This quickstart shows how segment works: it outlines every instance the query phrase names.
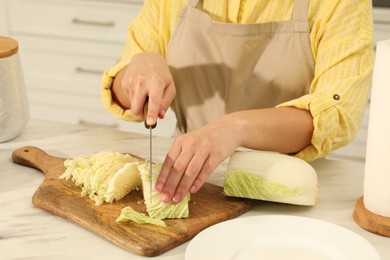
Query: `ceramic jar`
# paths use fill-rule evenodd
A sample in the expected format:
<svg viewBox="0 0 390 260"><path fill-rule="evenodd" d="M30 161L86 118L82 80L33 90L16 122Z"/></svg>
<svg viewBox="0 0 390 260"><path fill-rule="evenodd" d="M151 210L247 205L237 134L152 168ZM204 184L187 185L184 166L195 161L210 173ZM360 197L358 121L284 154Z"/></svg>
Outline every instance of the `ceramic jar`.
<svg viewBox="0 0 390 260"><path fill-rule="evenodd" d="M27 124L29 117L29 110L27 97L22 70L18 52L18 42L12 38L0 36L0 142L5 142L12 139L20 134Z"/></svg>

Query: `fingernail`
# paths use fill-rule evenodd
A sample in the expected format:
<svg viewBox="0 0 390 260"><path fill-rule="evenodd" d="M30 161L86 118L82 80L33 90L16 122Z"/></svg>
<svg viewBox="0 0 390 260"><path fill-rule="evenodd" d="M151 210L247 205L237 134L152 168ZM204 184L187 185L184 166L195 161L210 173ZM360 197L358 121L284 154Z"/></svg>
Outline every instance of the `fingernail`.
<svg viewBox="0 0 390 260"><path fill-rule="evenodd" d="M170 201L170 197L169 194L165 193L164 193L162 197L162 201L165 203L168 203Z"/></svg>
<svg viewBox="0 0 390 260"><path fill-rule="evenodd" d="M174 195L176 196L173 197L173 202L178 203L181 199L181 195L182 194L178 193Z"/></svg>
<svg viewBox="0 0 390 260"><path fill-rule="evenodd" d="M147 124L150 126L154 125L154 119L152 117L148 117L147 120Z"/></svg>
<svg viewBox="0 0 390 260"><path fill-rule="evenodd" d="M156 189L161 192L163 188L163 184L160 182L159 181L156 185Z"/></svg>
<svg viewBox="0 0 390 260"><path fill-rule="evenodd" d="M194 185L190 188L189 192L190 190L190 193L195 193L196 191L196 186Z"/></svg>
<svg viewBox="0 0 390 260"><path fill-rule="evenodd" d="M163 108L161 111L161 116L164 117L166 112Z"/></svg>

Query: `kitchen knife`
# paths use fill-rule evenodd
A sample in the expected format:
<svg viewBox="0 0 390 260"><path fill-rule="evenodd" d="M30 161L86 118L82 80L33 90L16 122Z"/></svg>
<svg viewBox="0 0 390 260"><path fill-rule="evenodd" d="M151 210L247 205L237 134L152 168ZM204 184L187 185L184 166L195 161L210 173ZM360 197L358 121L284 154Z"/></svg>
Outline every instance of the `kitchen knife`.
<svg viewBox="0 0 390 260"><path fill-rule="evenodd" d="M153 150L152 141L153 137L152 133L152 129L156 128L157 122L153 125L148 125L147 122L147 115L149 102L148 101L148 96L147 98L144 107L144 124L145 128L149 129L149 150L150 148L149 154L149 158L150 176L150 203L152 203L152 197L153 181L152 174L153 174L152 167L153 159L152 148Z"/></svg>

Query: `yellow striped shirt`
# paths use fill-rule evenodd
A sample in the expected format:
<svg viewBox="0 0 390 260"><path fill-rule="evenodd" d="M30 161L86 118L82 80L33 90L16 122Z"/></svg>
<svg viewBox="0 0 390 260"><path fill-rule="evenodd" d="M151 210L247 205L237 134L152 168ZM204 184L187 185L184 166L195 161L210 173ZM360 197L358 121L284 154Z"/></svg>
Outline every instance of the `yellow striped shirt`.
<svg viewBox="0 0 390 260"><path fill-rule="evenodd" d="M311 49L315 60L315 74L308 94L300 98L279 105L282 106L293 106L310 110L314 120L314 131L311 144L300 152L296 156L308 161L328 155L333 150L348 144L354 137L360 125L366 102L370 85L373 66L373 53L372 48L373 38L371 1L365 0L310 0L308 14L310 26ZM173 32L182 8L188 4L188 0L146 0L140 14L129 24L127 40L117 63L105 72L102 79L101 99L106 108L116 116L123 119L132 121L136 119L129 110L124 110L113 102L110 89L114 78L121 69L128 64L134 54L142 52L155 52L165 55L170 38ZM215 21L227 23L261 23L275 21L292 20L294 0L277 0L273 1L257 0L226 1L222 0L205 0L200 2L198 8L205 12Z"/></svg>

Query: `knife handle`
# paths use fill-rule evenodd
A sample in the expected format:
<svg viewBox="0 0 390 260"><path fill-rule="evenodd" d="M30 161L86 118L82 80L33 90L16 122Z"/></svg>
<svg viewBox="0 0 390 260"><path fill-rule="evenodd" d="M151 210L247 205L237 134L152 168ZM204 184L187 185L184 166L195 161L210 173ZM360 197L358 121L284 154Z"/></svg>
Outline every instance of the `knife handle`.
<svg viewBox="0 0 390 260"><path fill-rule="evenodd" d="M144 124L145 128L150 129L150 128L154 129L156 127L157 123L157 122L154 124L150 126L151 125L148 125L146 120L147 116L149 101L149 96L148 98L147 96L146 101L144 105Z"/></svg>

